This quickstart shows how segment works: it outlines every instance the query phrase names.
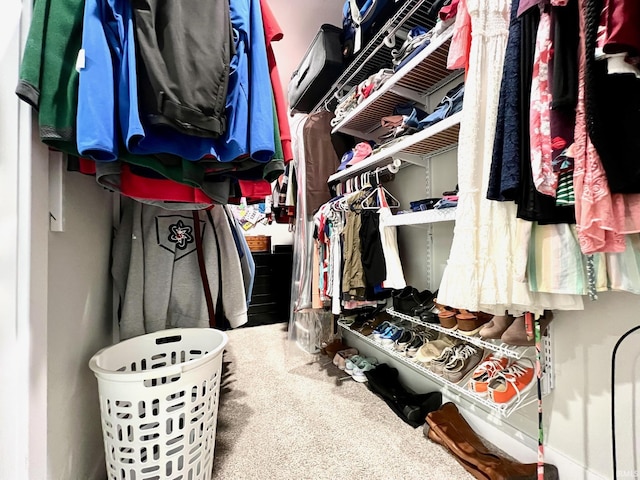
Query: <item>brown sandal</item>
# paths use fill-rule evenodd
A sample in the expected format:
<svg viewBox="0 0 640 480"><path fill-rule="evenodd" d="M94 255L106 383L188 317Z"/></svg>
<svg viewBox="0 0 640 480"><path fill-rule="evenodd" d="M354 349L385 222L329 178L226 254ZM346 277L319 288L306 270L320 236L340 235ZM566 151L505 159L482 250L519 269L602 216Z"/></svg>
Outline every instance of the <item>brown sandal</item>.
<svg viewBox="0 0 640 480"><path fill-rule="evenodd" d="M443 328L451 330L454 330L458 328L456 317L458 310L452 308L441 304L437 303L437 299L434 299L434 303L439 310L438 317L440 323Z"/></svg>
<svg viewBox="0 0 640 480"><path fill-rule="evenodd" d="M476 313L465 310L460 310L460 313L456 317L458 328L458 332L464 335L469 335L467 336L476 335L484 325L491 320L492 316L483 312L478 312Z"/></svg>

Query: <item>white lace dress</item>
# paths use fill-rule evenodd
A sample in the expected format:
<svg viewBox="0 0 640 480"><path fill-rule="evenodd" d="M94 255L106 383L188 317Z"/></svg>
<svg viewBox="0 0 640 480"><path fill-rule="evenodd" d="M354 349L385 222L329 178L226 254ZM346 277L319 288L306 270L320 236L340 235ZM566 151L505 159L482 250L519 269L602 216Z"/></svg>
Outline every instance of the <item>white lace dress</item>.
<svg viewBox="0 0 640 480"><path fill-rule="evenodd" d="M508 36L510 0L466 0L471 22L472 37L466 83L462 123L459 138L458 163L459 199L453 243L438 295L438 302L457 308L494 313L529 311L540 314L545 308L578 309L583 308L582 297L573 295L532 294L523 276L526 269L529 223L516 219L516 205L512 202L499 202L486 199L492 155L504 59Z"/></svg>

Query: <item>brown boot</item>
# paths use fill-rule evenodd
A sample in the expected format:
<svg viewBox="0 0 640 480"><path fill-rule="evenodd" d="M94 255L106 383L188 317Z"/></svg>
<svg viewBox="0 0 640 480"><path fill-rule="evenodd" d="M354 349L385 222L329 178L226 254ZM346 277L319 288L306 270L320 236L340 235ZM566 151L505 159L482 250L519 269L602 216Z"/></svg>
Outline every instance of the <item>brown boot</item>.
<svg viewBox="0 0 640 480"><path fill-rule="evenodd" d="M479 332L480 337L487 339L500 339L502 335L509 327L514 321L514 317L507 315L495 315Z"/></svg>
<svg viewBox="0 0 640 480"><path fill-rule="evenodd" d="M456 461L475 478L481 480L490 480L490 478L485 475L480 471L473 465L465 461L461 458L450 451L443 443L439 436L435 433L433 429L429 428L428 424L425 424L424 431L425 436L435 443L440 445L451 454L452 454Z"/></svg>
<svg viewBox="0 0 640 480"><path fill-rule="evenodd" d="M531 346L535 345L535 338L528 338L526 328L525 317L521 316L516 318L509 328L502 334L501 339L504 343L515 346ZM551 311L547 311L544 316L540 319L540 323L541 333L544 334L552 319L553 319L553 315Z"/></svg>
<svg viewBox="0 0 640 480"><path fill-rule="evenodd" d="M452 403L447 403L438 410L427 415L427 422L434 433L430 433L431 437L439 439L453 454L474 467L490 480L537 480L537 464L523 464L509 460L488 450L474 431L460 414L456 406ZM556 467L552 465L545 465L545 480L558 480L558 473Z"/></svg>

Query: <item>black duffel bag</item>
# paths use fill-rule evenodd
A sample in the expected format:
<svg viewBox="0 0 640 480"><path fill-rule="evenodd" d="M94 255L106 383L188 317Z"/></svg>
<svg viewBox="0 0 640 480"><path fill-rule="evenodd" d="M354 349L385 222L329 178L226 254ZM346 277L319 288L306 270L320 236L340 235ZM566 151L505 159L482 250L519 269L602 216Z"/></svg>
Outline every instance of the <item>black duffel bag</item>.
<svg viewBox="0 0 640 480"><path fill-rule="evenodd" d="M341 48L341 28L328 24L323 24L314 39L300 64L293 74L288 86L288 101L291 109L306 113L310 112L318 103L344 70Z"/></svg>

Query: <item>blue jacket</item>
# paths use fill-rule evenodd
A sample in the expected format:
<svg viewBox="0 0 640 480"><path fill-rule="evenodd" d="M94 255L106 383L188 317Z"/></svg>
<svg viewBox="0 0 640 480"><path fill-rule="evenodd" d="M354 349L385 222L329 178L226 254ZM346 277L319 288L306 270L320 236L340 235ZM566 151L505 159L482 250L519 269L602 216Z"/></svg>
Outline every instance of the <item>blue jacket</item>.
<svg viewBox="0 0 640 480"><path fill-rule="evenodd" d="M144 134L138 111L138 100L135 67L135 52L134 29L130 3L126 0L86 0L83 21L82 45L84 56L84 65L79 61L79 80L77 122L77 141L79 154L101 161L112 161L118 158L118 146L121 142L127 145L135 144Z"/></svg>
<svg viewBox="0 0 640 480"><path fill-rule="evenodd" d="M268 163L275 153L272 95L261 10L259 0L229 0L236 52L231 63L231 71L226 106L228 126L224 136L214 139L190 136L165 126L142 125L138 111L135 45L131 6L127 0L86 0L82 43L86 61L80 73L77 143L81 154L103 162L118 159L118 135L122 136L123 141L129 151L135 154L148 154L168 153L193 161L199 160L206 155L213 155L221 162L228 162L248 154L258 162Z"/></svg>

